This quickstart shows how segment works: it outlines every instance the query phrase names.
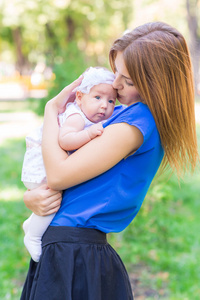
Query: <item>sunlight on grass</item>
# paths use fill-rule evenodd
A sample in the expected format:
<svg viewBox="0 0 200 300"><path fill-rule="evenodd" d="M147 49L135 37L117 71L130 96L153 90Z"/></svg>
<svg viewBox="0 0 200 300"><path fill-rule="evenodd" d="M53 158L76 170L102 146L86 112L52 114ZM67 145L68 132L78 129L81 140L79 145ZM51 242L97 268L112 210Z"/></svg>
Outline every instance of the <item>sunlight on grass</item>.
<svg viewBox="0 0 200 300"><path fill-rule="evenodd" d="M11 188L7 188L0 191L0 197L1 201L16 201L16 199L22 199L23 197L24 189L23 189L16 187L9 187Z"/></svg>
<svg viewBox="0 0 200 300"><path fill-rule="evenodd" d="M17 300L20 298L21 289L25 278L25 274L28 267L28 262L30 257L24 246L22 224L25 219L29 216L30 212L25 206L23 200L23 194L25 190L24 186L20 179L21 177L21 170L24 152L25 152L25 146L24 137L21 138L6 140L0 146L0 155L3 162L0 169L0 248L0 274L1 278L0 283L0 299Z"/></svg>
<svg viewBox="0 0 200 300"><path fill-rule="evenodd" d="M0 272L1 276L0 287L0 299L5 299L18 300L20 296L21 289L24 281L26 271L28 267L29 255L26 250L23 243L23 235L22 224L25 219L29 213L22 201L4 201L0 200L0 229L1 233L0 238Z"/></svg>

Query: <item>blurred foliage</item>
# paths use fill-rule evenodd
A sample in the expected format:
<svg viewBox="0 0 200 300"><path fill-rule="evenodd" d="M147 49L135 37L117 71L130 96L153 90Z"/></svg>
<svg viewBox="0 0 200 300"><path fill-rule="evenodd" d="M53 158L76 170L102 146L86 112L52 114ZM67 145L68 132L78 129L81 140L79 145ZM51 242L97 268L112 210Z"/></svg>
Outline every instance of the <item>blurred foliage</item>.
<svg viewBox="0 0 200 300"><path fill-rule="evenodd" d="M112 42L126 30L142 24L146 22L160 20L169 23L181 31L186 37L190 45L195 77L196 89L199 82L199 75L200 37L199 32L200 0L140 0L142 1L128 0L124 1L118 0L21 0L0 0L0 61L5 61L14 64L21 75L30 74L40 62L51 68L59 79L62 71L58 61L62 55L64 63L70 53L70 59L75 61L72 66L77 67L77 75L85 68L85 65L108 65L108 53ZM76 62L79 55L83 58L80 61L80 68L78 68ZM43 105L39 109L41 114ZM59 90L63 87L61 83ZM55 93L59 92L56 88ZM74 45L75 49L70 45ZM51 91L49 95L51 98Z"/></svg>
<svg viewBox="0 0 200 300"><path fill-rule="evenodd" d="M52 70L55 77L54 80L51 80L49 86L48 93L47 97L44 98L39 101L33 110L39 115L43 115L46 102L56 96L65 86L69 84L80 76L84 72L88 65L87 63L87 59L84 55L84 53L79 52L75 42L70 42L66 50L60 50L60 55L56 56L55 63Z"/></svg>
<svg viewBox="0 0 200 300"><path fill-rule="evenodd" d="M85 69L91 65L101 65L108 66L108 51L113 40L126 29L132 16L132 0L123 1L117 0L56 0L2 0L0 3L0 25L1 29L0 44L0 60L3 60L15 63L17 69L21 75L30 74L39 63L51 68L53 72L53 77L54 81L48 78L48 94L47 98L41 100L35 110L39 115L43 114L44 108L46 101L50 99L60 92L62 88L70 83L78 77Z"/></svg>
<svg viewBox="0 0 200 300"><path fill-rule="evenodd" d="M127 28L132 12L132 1L108 0L48 0L1 0L0 5L1 46L1 50L11 49L15 50L15 56L14 61L16 61L20 71L24 71L28 64L34 64L43 59L48 66L52 66L56 57L62 49L67 49L70 42L75 41L79 50L84 52L88 56L95 56L97 60L106 59L102 56L106 46L110 44L110 40L115 38L117 34L122 32Z"/></svg>

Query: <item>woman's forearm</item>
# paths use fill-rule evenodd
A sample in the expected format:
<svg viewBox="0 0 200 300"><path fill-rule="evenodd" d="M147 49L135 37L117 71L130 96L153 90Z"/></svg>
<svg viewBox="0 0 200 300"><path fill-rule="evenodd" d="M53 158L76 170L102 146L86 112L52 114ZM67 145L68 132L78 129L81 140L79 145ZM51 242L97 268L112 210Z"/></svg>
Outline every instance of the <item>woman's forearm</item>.
<svg viewBox="0 0 200 300"><path fill-rule="evenodd" d="M64 112L67 103L74 94L74 89L80 84L82 80L82 75L79 78L66 87L56 96L46 104L44 118L43 132L42 143L42 148L43 158L47 176L47 184L50 180L51 183L51 178L56 178L55 170L55 166L63 162L68 156L64 150L60 148L58 141L59 132L58 119L57 121L58 114Z"/></svg>
<svg viewBox="0 0 200 300"><path fill-rule="evenodd" d="M63 161L67 159L68 156L66 152L60 147L58 142L59 132L59 127L57 119L58 112L57 107L54 102L55 101L49 101L46 105L45 109L44 120L43 130L42 145L42 150L44 163L47 175L47 184L50 178L51 180L51 176L56 176L55 171L55 166L56 162L58 164Z"/></svg>

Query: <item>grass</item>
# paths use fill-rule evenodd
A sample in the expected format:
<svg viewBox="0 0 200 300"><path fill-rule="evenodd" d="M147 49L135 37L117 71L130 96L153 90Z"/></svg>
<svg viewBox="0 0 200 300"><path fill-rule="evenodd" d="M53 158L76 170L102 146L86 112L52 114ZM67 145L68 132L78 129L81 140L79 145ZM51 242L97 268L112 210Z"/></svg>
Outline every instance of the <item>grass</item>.
<svg viewBox="0 0 200 300"><path fill-rule="evenodd" d="M177 179L173 176L169 179L167 173L154 180L142 207L138 215L129 227L121 233L109 235L109 239L111 243L121 256L128 269L136 296L135 299L145 299L194 300L199 299L200 291L200 266L198 262L200 250L200 226L199 219L200 203L199 199L200 191L200 169L198 168L193 176L187 175L179 185ZM25 149L24 138L7 140L0 146L1 165L0 172L0 270L1 277L0 284L0 299L7 300L7 299L16 300L20 298L21 289L28 269L29 256L23 244L23 235L21 224L30 214L22 200L25 189L20 180L22 162ZM12 108L5 108L7 112ZM198 126L198 135L200 130Z"/></svg>
<svg viewBox="0 0 200 300"><path fill-rule="evenodd" d="M0 272L1 276L0 287L0 299L8 299L15 300L19 299L22 285L24 281L25 275L28 265L29 256L24 247L23 242L23 234L21 226L22 222L29 214L23 202L23 194L25 190L20 180L21 167L23 156L25 149L24 139L8 140L0 146L0 151L1 161L4 161L0 169L0 221Z"/></svg>

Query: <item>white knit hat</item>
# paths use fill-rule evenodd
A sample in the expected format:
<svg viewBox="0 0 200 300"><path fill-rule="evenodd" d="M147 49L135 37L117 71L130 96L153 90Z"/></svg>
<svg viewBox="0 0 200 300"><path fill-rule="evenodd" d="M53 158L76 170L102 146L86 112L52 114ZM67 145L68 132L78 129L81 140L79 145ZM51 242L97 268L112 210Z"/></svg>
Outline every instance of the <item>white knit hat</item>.
<svg viewBox="0 0 200 300"><path fill-rule="evenodd" d="M98 67L90 67L88 70L83 73L83 79L81 83L75 90L76 91L80 91L83 93L88 94L93 86L101 84L112 84L115 79L115 75L110 71L104 68Z"/></svg>

